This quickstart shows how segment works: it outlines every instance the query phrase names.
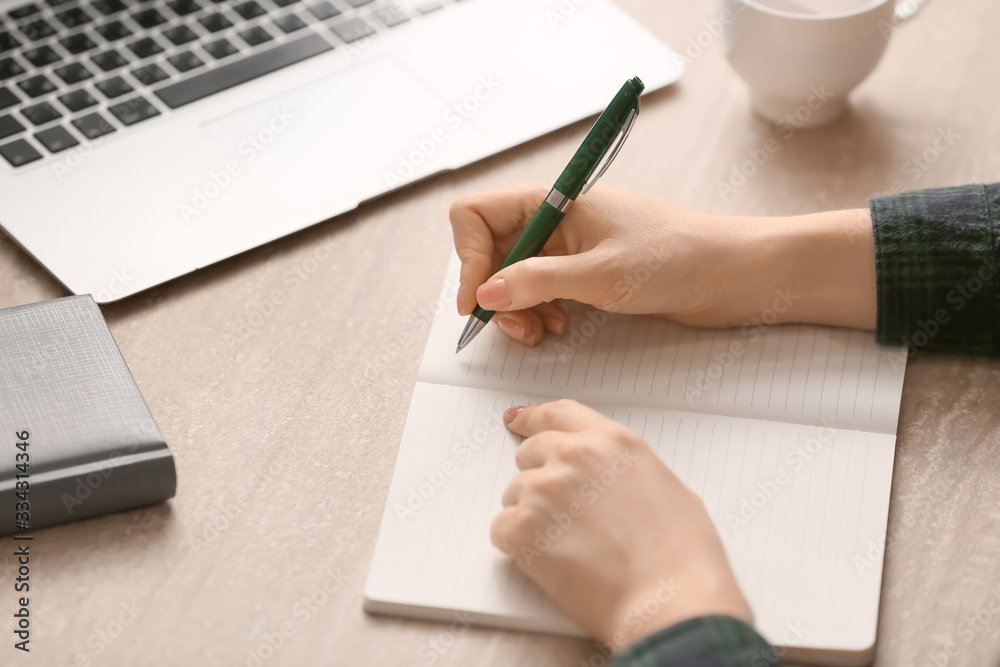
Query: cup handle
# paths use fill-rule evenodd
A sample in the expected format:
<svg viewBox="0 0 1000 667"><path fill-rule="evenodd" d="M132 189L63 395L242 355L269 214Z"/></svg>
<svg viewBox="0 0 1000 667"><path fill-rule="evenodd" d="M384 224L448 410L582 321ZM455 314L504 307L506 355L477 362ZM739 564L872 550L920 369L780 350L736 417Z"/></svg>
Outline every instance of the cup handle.
<svg viewBox="0 0 1000 667"><path fill-rule="evenodd" d="M929 0L903 0L896 4L894 15L894 22L896 26L900 26L915 16Z"/></svg>

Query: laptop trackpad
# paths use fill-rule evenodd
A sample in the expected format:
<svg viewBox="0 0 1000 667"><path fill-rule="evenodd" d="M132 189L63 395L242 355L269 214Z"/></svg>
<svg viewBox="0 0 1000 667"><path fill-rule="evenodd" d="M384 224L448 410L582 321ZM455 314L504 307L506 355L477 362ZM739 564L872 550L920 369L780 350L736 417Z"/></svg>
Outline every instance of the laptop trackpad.
<svg viewBox="0 0 1000 667"><path fill-rule="evenodd" d="M477 131L468 126L453 127L446 101L390 57L377 57L313 81L204 124L202 128L224 152L224 159L237 162L240 169L250 174L291 209L298 210L318 207L329 212L349 210L360 202L407 182L449 167L449 147L461 145L458 136Z"/></svg>

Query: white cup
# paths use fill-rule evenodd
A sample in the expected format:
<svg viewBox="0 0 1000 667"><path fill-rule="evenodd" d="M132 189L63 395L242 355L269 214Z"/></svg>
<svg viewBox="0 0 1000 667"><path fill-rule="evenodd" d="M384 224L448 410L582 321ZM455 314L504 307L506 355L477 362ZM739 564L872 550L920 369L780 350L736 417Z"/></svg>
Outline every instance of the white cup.
<svg viewBox="0 0 1000 667"><path fill-rule="evenodd" d="M793 122L798 127L818 127L831 122L846 112L849 92L868 76L881 59L893 31L914 15L926 0L908 0L897 5L896 0L720 0L720 17L724 27L723 40L725 54L734 70L749 85L752 107L764 117L775 122Z"/></svg>

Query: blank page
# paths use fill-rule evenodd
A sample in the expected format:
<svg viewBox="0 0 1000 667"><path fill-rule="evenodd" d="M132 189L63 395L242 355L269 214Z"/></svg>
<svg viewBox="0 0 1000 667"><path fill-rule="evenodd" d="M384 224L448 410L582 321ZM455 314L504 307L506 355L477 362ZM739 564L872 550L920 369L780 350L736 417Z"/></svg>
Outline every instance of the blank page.
<svg viewBox="0 0 1000 667"><path fill-rule="evenodd" d="M569 397L599 403L633 405L895 434L905 367L905 355L897 349L878 346L872 332L815 326L750 324L740 329L712 330L688 328L655 318L608 314L580 304L565 303L571 315L571 331L562 337L547 335L540 347L532 349L511 340L492 323L460 354L455 355L455 345L467 319L457 315L453 305L458 263L454 257L438 313L435 317L418 378L424 382L537 394L549 399Z"/></svg>
<svg viewBox="0 0 1000 667"><path fill-rule="evenodd" d="M881 561L859 568L855 556L864 557L870 539L878 542L885 531L894 448L894 436L666 410L595 405L601 412L638 432L676 474L702 497L722 539L737 577L755 612L759 631L771 642L782 645L788 624L808 630L796 643L813 648L862 651L874 643L881 576ZM365 593L369 610L448 619L457 611L469 611L474 622L529 630L582 634L490 541L487 526L499 509L502 490L516 473L514 454L519 440L505 429L500 415L511 405L544 401L543 396L417 383Z"/></svg>

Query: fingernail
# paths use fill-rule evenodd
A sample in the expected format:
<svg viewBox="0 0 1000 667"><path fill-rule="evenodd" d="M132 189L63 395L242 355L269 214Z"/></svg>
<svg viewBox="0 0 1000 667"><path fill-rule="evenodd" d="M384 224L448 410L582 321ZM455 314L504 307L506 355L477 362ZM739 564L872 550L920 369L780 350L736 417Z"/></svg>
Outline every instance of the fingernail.
<svg viewBox="0 0 1000 667"><path fill-rule="evenodd" d="M488 282L479 287L476 295L479 305L486 310L495 310L509 307L512 303L504 278L492 281Z"/></svg>
<svg viewBox="0 0 1000 667"><path fill-rule="evenodd" d="M511 423L524 408L524 406L513 406L505 411L503 417L504 423Z"/></svg>
<svg viewBox="0 0 1000 667"><path fill-rule="evenodd" d="M457 297L457 306L459 315L466 315L466 303L467 299L466 295L466 291L464 287L459 289Z"/></svg>
<svg viewBox="0 0 1000 667"><path fill-rule="evenodd" d="M514 340L522 341L524 334L524 327L514 319L509 317L497 317L496 320L500 329L510 337L516 339Z"/></svg>
<svg viewBox="0 0 1000 667"><path fill-rule="evenodd" d="M562 335L565 333L567 324L565 320L557 316L549 316L544 318L545 326L552 332L557 335Z"/></svg>

